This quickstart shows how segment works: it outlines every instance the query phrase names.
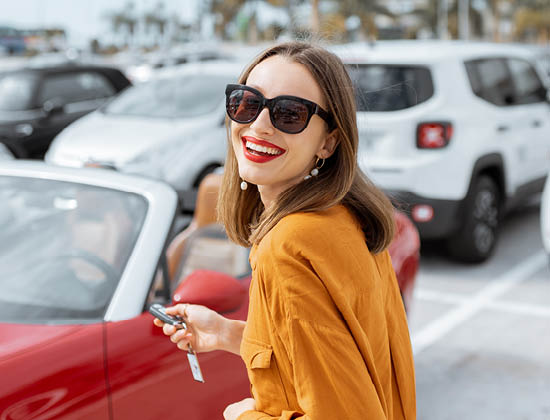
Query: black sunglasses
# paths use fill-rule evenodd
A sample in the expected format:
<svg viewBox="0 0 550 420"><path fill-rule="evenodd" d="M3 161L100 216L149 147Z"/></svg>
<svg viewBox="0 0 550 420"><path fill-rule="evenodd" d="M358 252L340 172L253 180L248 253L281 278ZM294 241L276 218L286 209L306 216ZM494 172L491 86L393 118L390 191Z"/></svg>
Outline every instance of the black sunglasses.
<svg viewBox="0 0 550 420"><path fill-rule="evenodd" d="M333 126L332 119L329 114L314 102L301 98L293 96L284 95L269 99L265 98L261 92L249 86L237 84L228 84L225 91L226 97L226 110L230 119L238 123L245 124L250 123L255 120L264 108L268 107L271 122L273 126L284 133L295 134L302 132L307 126L312 116L316 114L328 123L329 131Z"/></svg>

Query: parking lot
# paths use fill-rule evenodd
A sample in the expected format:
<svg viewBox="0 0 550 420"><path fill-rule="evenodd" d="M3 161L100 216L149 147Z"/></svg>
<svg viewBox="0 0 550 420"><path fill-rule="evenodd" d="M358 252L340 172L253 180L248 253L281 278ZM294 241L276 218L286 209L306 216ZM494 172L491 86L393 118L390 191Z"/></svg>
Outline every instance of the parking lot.
<svg viewBox="0 0 550 420"><path fill-rule="evenodd" d="M541 243L539 202L535 200L512 213L504 220L499 243L494 256L485 264L469 266L451 262L440 252L438 243L424 246L410 321L416 368L418 418L424 420L465 419L511 419L550 420L550 275L549 264Z"/></svg>
<svg viewBox="0 0 550 420"><path fill-rule="evenodd" d="M200 355L209 389L195 383L186 362L143 310L153 304L198 303L233 318L246 321L250 281L247 250L235 248L218 228L201 226L214 220L215 199L207 200L200 211L198 186L224 166L228 133L223 121L251 125L269 103L298 122L289 129L269 104L273 130L242 136L244 162L265 163L284 155L287 141L307 128L314 104L297 90L259 89L234 84L256 46L244 48L235 42L200 54L166 55L97 55L90 66L86 57L50 62L51 56L0 60L0 161L31 158L42 162L8 162L0 165L0 273L4 309L0 316L0 371L6 380L0 382L0 420L27 413L25 418L62 415L73 418L135 418L135 406L143 407L139 418L177 419L182 415L157 401L177 399L186 409L186 419L216 419L227 405L249 395L250 385L241 358L221 352ZM417 412L419 420L550 420L550 232L541 243L540 197L526 199L528 192L541 190L550 166L550 83L546 49L518 44L443 42L428 39L335 45L332 50L342 59L353 83L357 105L358 165L410 215L395 242L394 266L408 312L416 369ZM444 243L423 243L418 274L418 233L423 238L453 238L446 252ZM500 223L501 208L523 202ZM206 182L208 195L215 198L220 185ZM241 189L263 182L242 177ZM550 180L543 201L550 209ZM318 175L325 158L314 170L304 180ZM159 268L167 266L172 275L162 278ZM314 111L331 126L335 120ZM204 217L204 206L211 206L212 216ZM305 99L279 98L300 93ZM363 420L360 414L340 418ZM497 234L500 240L489 258ZM235 302L225 308L219 301Z"/></svg>

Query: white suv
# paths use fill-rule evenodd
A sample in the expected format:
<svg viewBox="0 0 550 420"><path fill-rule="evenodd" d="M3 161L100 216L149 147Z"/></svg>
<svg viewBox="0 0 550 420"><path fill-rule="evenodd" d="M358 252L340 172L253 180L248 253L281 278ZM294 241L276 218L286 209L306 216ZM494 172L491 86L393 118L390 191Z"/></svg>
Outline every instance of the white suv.
<svg viewBox="0 0 550 420"><path fill-rule="evenodd" d="M359 166L381 187L406 207L424 239L445 238L450 254L463 261L480 262L489 257L496 243L499 222L505 211L521 201L525 196L542 190L550 162L550 106L545 85L547 76L537 65L531 49L515 45L442 41L387 41L369 45L351 45L335 47L335 52L343 59L354 82L358 106L359 150Z"/></svg>

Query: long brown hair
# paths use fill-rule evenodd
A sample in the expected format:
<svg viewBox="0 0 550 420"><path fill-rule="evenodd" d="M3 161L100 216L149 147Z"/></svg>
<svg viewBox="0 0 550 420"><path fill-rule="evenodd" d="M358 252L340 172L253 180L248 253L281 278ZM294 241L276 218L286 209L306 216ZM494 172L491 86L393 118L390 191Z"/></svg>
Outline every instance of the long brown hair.
<svg viewBox="0 0 550 420"><path fill-rule="evenodd" d="M229 239L247 247L258 242L284 217L292 213L321 211L341 203L351 211L359 222L365 235L368 248L375 253L382 251L391 243L395 229L392 203L361 171L357 165L358 133L356 121L356 108L352 83L342 62L337 56L323 48L306 42L293 41L276 45L264 51L244 70L239 79L239 83L245 84L252 69L262 61L277 54L306 67L315 79L325 97L337 131L337 146L332 156L327 159L319 175L292 186L278 196L273 208L265 209L256 186L251 184L245 191L241 190L238 166L232 147L230 126L232 122L226 119L229 140L224 173L218 204L218 218L224 223Z"/></svg>

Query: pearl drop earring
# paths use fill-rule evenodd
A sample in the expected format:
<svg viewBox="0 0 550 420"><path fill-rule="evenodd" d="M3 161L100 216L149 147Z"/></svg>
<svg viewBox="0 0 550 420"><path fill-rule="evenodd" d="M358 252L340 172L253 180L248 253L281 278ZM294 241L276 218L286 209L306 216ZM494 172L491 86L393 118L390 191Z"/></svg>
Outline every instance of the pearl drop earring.
<svg viewBox="0 0 550 420"><path fill-rule="evenodd" d="M243 191L247 189L248 185L246 181L243 180L240 184L241 191L242 189Z"/></svg>
<svg viewBox="0 0 550 420"><path fill-rule="evenodd" d="M323 166L325 162L325 159L323 159L317 158L316 165L310 172L310 174L306 175L303 180L307 180L318 175L319 173L319 171ZM319 161L321 161L321 163L319 166Z"/></svg>

